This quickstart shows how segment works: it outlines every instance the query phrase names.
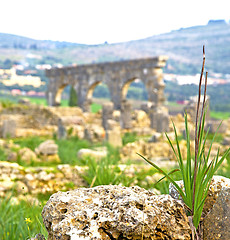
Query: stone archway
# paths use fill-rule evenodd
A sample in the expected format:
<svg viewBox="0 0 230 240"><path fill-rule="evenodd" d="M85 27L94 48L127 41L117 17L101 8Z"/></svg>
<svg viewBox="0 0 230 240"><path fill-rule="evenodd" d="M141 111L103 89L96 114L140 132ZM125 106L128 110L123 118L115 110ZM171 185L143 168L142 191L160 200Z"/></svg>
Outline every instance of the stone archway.
<svg viewBox="0 0 230 240"><path fill-rule="evenodd" d="M137 78L135 78L128 80L123 86L121 92L121 98L123 102L125 99L129 99L130 87L131 89L132 85L135 85L136 90L140 91L139 92L139 95L138 92L134 93L133 99L136 100L140 100L144 101L143 96L144 96L143 93L147 94L146 95L146 100L149 100L148 94L145 83L141 79Z"/></svg>
<svg viewBox="0 0 230 240"><path fill-rule="evenodd" d="M63 91L65 88L66 86L67 88L68 84L65 84L60 87L58 89L55 96L55 100L56 106L60 106L61 104L62 95Z"/></svg>
<svg viewBox="0 0 230 240"><path fill-rule="evenodd" d="M101 63L58 68L54 68L46 71L46 75L50 79L49 82L47 92L47 101L50 106L57 105L62 87L64 84L71 84L77 90L78 98L78 104L84 111L88 110L88 107L93 90L98 83L101 82L105 83L108 87L111 95L111 100L113 103L115 109L120 109L122 100L129 85L135 78L141 79L145 85L148 92L148 99L158 105L162 105L164 100L164 92L163 94L164 87L162 69L165 65L167 60L167 56L160 56L152 58L139 59L116 62Z"/></svg>

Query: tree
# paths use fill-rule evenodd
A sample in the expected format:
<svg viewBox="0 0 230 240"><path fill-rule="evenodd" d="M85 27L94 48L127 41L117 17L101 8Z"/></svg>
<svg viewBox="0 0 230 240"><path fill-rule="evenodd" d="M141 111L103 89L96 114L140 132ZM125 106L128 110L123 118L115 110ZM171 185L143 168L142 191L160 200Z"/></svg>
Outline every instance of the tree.
<svg viewBox="0 0 230 240"><path fill-rule="evenodd" d="M77 94L74 88L71 86L69 98L69 102L68 105L74 107L72 106L77 106L78 99Z"/></svg>

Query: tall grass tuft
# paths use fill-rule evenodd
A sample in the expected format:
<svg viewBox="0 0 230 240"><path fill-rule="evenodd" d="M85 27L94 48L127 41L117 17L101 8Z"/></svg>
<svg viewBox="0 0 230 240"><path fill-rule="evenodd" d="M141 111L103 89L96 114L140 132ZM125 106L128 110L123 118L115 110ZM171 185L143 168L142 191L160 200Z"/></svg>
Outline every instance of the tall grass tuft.
<svg viewBox="0 0 230 240"><path fill-rule="evenodd" d="M219 156L219 149L216 156L211 160L209 159L213 143L215 139L216 133L213 137L207 155L205 155L205 145L207 140L208 134L208 130L206 134L204 130L205 122L205 107L207 83L207 71L205 77L205 81L203 103L200 112L201 96L201 88L203 77L204 68L205 62L205 50L203 46L203 59L202 68L200 76L198 98L196 115L195 126L195 148L194 159L192 158L192 154L190 148L190 138L189 134L187 114L185 113L184 119L185 119L186 138L187 144L187 160L184 164L182 157L177 133L174 123L173 124L174 131L176 143L176 149L173 145L167 134L166 136L178 162L180 168L167 173L160 168L155 164L143 156L139 154L142 158L150 164L166 177L175 187L183 200L185 204L191 219L192 219L191 227L193 231L193 238L199 239L199 229L198 229L203 209L208 192L213 176L229 153L230 152L230 148L222 155L224 156ZM173 180L173 178L169 175L176 171L180 171L182 175L184 190Z"/></svg>

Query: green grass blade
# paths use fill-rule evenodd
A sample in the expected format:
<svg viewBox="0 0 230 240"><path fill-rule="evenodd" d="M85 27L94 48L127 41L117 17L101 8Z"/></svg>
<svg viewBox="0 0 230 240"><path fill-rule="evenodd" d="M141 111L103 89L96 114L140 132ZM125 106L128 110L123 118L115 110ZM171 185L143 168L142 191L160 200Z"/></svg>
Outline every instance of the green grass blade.
<svg viewBox="0 0 230 240"><path fill-rule="evenodd" d="M168 174L155 164L147 159L143 156L141 154L137 153L138 155L151 165L155 168L167 178L176 188L184 201L187 206L187 200L185 195L182 190L179 186Z"/></svg>
<svg viewBox="0 0 230 240"><path fill-rule="evenodd" d="M153 186L154 187L160 182L167 177L165 176L164 176L158 180ZM167 174L170 175L178 171L180 171L180 169L174 169L172 170Z"/></svg>

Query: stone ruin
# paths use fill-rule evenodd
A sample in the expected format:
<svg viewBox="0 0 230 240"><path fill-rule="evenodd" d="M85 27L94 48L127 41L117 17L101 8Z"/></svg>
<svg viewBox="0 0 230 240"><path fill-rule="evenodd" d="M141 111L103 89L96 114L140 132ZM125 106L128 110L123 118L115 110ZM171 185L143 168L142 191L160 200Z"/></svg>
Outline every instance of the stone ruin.
<svg viewBox="0 0 230 240"><path fill-rule="evenodd" d="M144 109L150 118L151 128L157 130L155 131L163 132L168 130L169 122L168 111L163 107L164 101L164 90L163 73L162 69L165 65L167 60L167 56L160 56L153 58L139 59L123 61L94 64L82 65L72 67L54 68L46 71L46 74L49 79L49 82L47 92L47 101L49 106L56 106L60 105L61 97L62 92L67 85L73 86L78 96L78 101L76 104L85 111L89 111L92 98L93 91L98 84L103 83L107 85L111 96L111 102L103 105L102 114L102 124L105 130L108 130L107 121L114 118L112 116L114 110L120 110L120 124L122 129L132 129L132 117L133 107L131 102L126 99L127 92L129 86L134 80L138 79L142 80L147 90L149 104L146 105Z"/></svg>

